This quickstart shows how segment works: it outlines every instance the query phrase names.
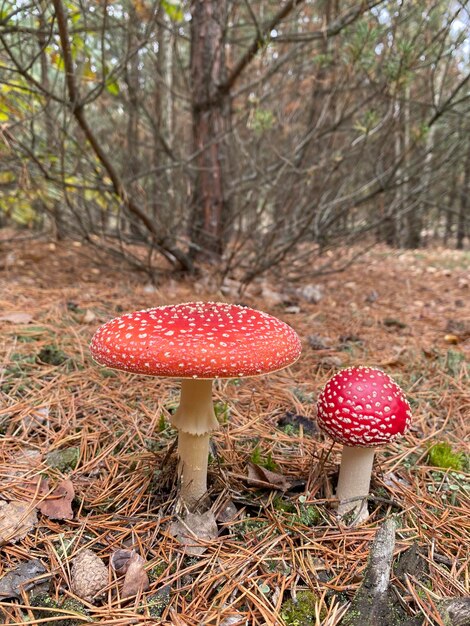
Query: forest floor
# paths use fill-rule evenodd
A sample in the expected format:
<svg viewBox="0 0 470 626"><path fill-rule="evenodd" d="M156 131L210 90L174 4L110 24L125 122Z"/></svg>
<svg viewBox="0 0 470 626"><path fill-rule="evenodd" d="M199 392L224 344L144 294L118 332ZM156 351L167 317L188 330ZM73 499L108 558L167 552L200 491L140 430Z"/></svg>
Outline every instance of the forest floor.
<svg viewBox="0 0 470 626"><path fill-rule="evenodd" d="M154 288L145 277L113 261L99 262L94 251L76 242L54 244L43 241L10 242L0 233L0 622L6 624L78 624L94 621L105 624L249 625L338 625L363 578L371 543L380 524L392 514L397 519L395 562L413 545L420 552L425 567L402 577L395 569L391 580L406 614L420 616L423 624L443 624L439 611L440 599L469 595L470 493L468 452L470 331L470 253L441 250L404 252L375 247L344 273L311 279L312 289L263 280L249 287L241 298L244 304L270 312L293 326L302 338L303 354L292 368L265 377L216 382L213 394L221 427L214 435L209 480L218 523L218 535L194 541L200 549L193 553L171 533L176 487L175 433L167 419L177 399L178 383L102 369L92 362L87 346L95 329L106 320L127 311L190 300L237 300L236 294L204 279L166 280ZM413 426L405 438L377 451L367 522L355 528L343 527L335 518L333 493L341 450L315 427L315 401L326 380L341 367L361 364L380 367L393 376L406 392L413 410ZM105 578L104 594L77 597L77 576L92 586L92 575ZM121 575L117 557L130 558L117 550L136 550L134 577ZM76 559L85 548L93 552L86 568ZM135 591L125 598L124 579ZM205 528L194 528L201 537Z"/></svg>

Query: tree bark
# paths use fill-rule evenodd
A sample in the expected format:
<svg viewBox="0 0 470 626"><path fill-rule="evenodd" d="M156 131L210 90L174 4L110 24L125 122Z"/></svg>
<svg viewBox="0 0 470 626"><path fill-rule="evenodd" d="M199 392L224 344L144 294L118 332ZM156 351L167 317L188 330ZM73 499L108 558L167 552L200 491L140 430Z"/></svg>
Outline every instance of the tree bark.
<svg viewBox="0 0 470 626"><path fill-rule="evenodd" d="M227 0L192 0L191 5L191 90L192 134L195 171L194 186L192 196L190 236L193 257L218 259L222 256L227 238L230 221L230 205L226 190L226 179L229 168L229 153L227 137L231 127L231 105L229 92L219 88L225 81L225 31L227 15Z"/></svg>
<svg viewBox="0 0 470 626"><path fill-rule="evenodd" d="M128 96L126 104L127 114L127 130L126 137L127 145L126 166L128 177L130 178L129 191L134 197L138 194L138 186L136 181L140 170L139 159L139 71L138 43L139 18L132 2L129 6L128 33L128 57L125 69L125 80L127 87L127 92ZM130 227L131 232L138 237L139 235L139 229L138 224L131 222Z"/></svg>
<svg viewBox="0 0 470 626"><path fill-rule="evenodd" d="M470 142L469 147L466 157L464 171L464 180L461 189L460 200L460 204L457 223L457 233L456 250L463 250L466 231L466 222L468 218L469 201L470 185Z"/></svg>

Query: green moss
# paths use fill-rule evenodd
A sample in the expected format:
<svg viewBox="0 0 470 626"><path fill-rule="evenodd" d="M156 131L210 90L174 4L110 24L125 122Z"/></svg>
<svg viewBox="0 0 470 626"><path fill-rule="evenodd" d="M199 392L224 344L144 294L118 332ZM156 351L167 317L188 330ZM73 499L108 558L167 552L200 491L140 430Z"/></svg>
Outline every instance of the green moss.
<svg viewBox="0 0 470 626"><path fill-rule="evenodd" d="M269 526L269 521L256 518L251 518L248 514L246 518L236 524L233 525L233 531L236 536L244 541L251 533L261 538L265 533Z"/></svg>
<svg viewBox="0 0 470 626"><path fill-rule="evenodd" d="M219 423L223 425L229 423L230 413L230 408L228 402L215 402L214 407L214 411L217 419Z"/></svg>
<svg viewBox="0 0 470 626"><path fill-rule="evenodd" d="M273 508L278 511L283 511L289 513L296 513L296 507L292 502L284 500L281 495L275 495L272 502Z"/></svg>
<svg viewBox="0 0 470 626"><path fill-rule="evenodd" d="M37 358L39 362L51 365L58 366L67 361L69 357L60 349L56 345L50 344L52 345L47 345L42 348L37 355Z"/></svg>
<svg viewBox="0 0 470 626"><path fill-rule="evenodd" d="M444 357L442 365L444 370L453 377L457 377L460 373L462 369L466 370L466 359L465 354L459 351L455 350L449 349Z"/></svg>
<svg viewBox="0 0 470 626"><path fill-rule="evenodd" d="M170 594L171 590L168 584L160 589L154 594L150 595L147 599L147 604L149 615L153 618L160 618L164 610L170 602Z"/></svg>
<svg viewBox="0 0 470 626"><path fill-rule="evenodd" d="M60 596L57 601L52 598L46 593L40 593L32 597L30 603L33 608L35 619L40 620L46 620L50 617L51 621L45 621L40 623L44 626L79 626L84 623L83 618L76 618L73 614L88 617L88 613L84 605L78 601L72 598ZM67 616L62 616L62 612L72 614ZM91 621L90 618L85 621ZM62 617L61 620L56 618Z"/></svg>
<svg viewBox="0 0 470 626"><path fill-rule="evenodd" d="M281 428L281 429L286 435L291 436L297 435L299 432L299 428L293 424L286 424L286 425Z"/></svg>
<svg viewBox="0 0 470 626"><path fill-rule="evenodd" d="M288 626L313 626L317 623L316 620L315 608L319 600L318 596L310 590L305 591L300 591L297 595L296 600L290 599L284 602L281 607L281 617ZM319 616L323 619L326 614L323 608Z"/></svg>
<svg viewBox="0 0 470 626"><path fill-rule="evenodd" d="M161 561L157 563L147 572L150 582L153 582L161 577L168 567L165 561Z"/></svg>
<svg viewBox="0 0 470 626"><path fill-rule="evenodd" d="M429 450L428 455L428 464L435 467L453 469L459 471L464 468L465 460L464 454L459 452L454 452L450 444L446 442L435 443Z"/></svg>
<svg viewBox="0 0 470 626"><path fill-rule="evenodd" d="M38 326L26 326L17 337L18 341L24 343L29 343L40 340L42 337L42 335L48 332L45 328Z"/></svg>
<svg viewBox="0 0 470 626"><path fill-rule="evenodd" d="M264 458L262 453L258 444L257 444L251 453L250 458L251 462L264 468L271 471L276 471L279 469L272 456L272 452L270 450Z"/></svg>
<svg viewBox="0 0 470 626"><path fill-rule="evenodd" d="M309 505L307 506L302 506L300 509L300 513L294 516L294 522L310 527L318 525L322 518L318 508L314 506Z"/></svg>
<svg viewBox="0 0 470 626"><path fill-rule="evenodd" d="M60 471L64 473L72 470L76 468L80 455L80 451L78 447L72 447L64 449L52 451L46 455L46 462L49 467Z"/></svg>
<svg viewBox="0 0 470 626"><path fill-rule="evenodd" d="M158 432L160 432L161 433L165 431L168 425L164 415L162 412L159 417L157 428Z"/></svg>
<svg viewBox="0 0 470 626"><path fill-rule="evenodd" d="M114 371L111 369L110 369L103 368L99 370L100 373L103 378L117 378L118 376L118 374Z"/></svg>

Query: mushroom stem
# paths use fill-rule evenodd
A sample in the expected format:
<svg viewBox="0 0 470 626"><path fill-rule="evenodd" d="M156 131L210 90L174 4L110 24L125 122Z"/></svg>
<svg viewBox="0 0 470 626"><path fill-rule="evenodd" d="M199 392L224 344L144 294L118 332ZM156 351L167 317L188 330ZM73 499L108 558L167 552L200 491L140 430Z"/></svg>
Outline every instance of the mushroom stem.
<svg viewBox="0 0 470 626"><path fill-rule="evenodd" d="M181 499L191 511L198 507L197 505L203 503L207 490L207 475L209 444L209 434L203 435L193 435L179 430L178 439L178 454L179 458L178 469L181 487L180 495Z"/></svg>
<svg viewBox="0 0 470 626"><path fill-rule="evenodd" d="M356 447L352 447L344 445L343 450L336 495L339 500L338 514L341 518L346 514L352 511L357 511L357 516L356 523L364 520L368 518L367 503L364 499L368 496L375 451L374 448ZM357 498L364 498L358 501Z"/></svg>
<svg viewBox="0 0 470 626"><path fill-rule="evenodd" d="M209 445L209 433L219 427L215 416L212 398L212 379L183 379L181 385L181 392L180 405L171 418L171 422L178 430L178 450L179 462L178 469L181 485L181 499L190 510L194 510L204 497L207 491L207 472Z"/></svg>

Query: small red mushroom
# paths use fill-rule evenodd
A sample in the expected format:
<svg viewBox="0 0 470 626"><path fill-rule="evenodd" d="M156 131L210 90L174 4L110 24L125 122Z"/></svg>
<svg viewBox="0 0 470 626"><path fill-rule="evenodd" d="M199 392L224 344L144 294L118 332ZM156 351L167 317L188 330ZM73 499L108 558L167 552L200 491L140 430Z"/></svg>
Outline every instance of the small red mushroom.
<svg viewBox="0 0 470 626"><path fill-rule="evenodd" d="M208 302L192 302L158 307L123 315L108 322L98 329L92 339L90 347L93 358L101 365L141 374L182 378L180 404L170 421L178 430L179 471L181 483L181 498L189 509L195 509L205 497L207 490L207 472L209 441L209 433L218 428L212 401L212 380L216 378L232 378L256 376L282 369L296 361L301 351L300 340L292 328L275 317L250 308L232 304Z"/></svg>
<svg viewBox="0 0 470 626"><path fill-rule="evenodd" d="M318 399L317 410L318 425L335 441L344 444L336 494L339 501L338 514L341 518L353 511L355 524L368 518L367 504L375 447L388 443L402 436L409 428L412 416L410 406L403 392L393 379L381 370L369 367L352 367L339 372L328 381Z"/></svg>

